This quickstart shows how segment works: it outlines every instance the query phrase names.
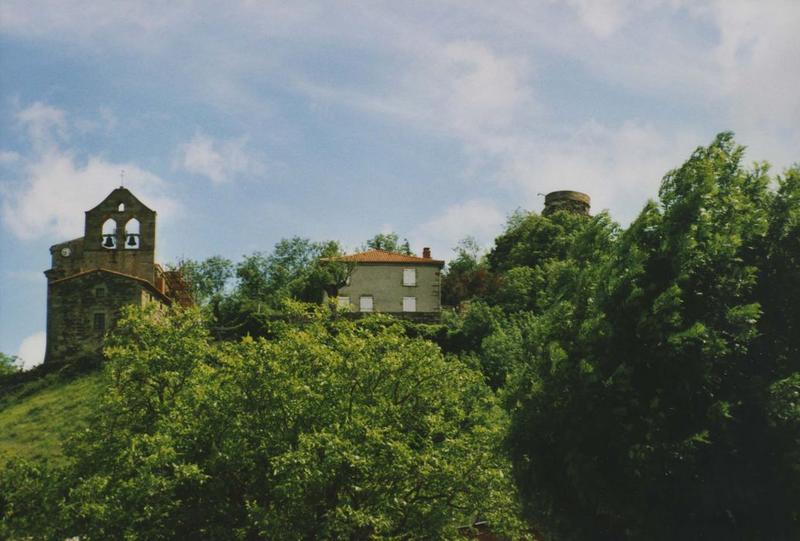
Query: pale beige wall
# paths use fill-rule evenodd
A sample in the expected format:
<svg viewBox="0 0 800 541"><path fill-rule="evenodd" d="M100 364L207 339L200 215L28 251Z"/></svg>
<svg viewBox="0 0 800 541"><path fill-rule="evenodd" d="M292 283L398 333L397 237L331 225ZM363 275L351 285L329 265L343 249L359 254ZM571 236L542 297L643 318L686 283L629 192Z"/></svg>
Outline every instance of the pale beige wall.
<svg viewBox="0 0 800 541"><path fill-rule="evenodd" d="M403 297L416 297L416 312L436 312L441 310L440 297L440 279L441 269L436 265L404 264L367 264L361 263L356 265L351 275L350 284L340 289L339 296L349 296L352 310L359 311L359 304L361 295L373 295L374 312L403 312ZM416 286L403 286L403 269L416 269Z"/></svg>

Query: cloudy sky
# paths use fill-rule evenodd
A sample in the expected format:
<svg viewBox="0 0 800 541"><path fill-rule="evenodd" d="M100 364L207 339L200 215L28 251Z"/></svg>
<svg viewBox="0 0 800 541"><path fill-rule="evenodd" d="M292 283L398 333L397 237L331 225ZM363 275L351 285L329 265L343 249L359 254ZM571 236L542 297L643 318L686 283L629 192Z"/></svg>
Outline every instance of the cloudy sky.
<svg viewBox="0 0 800 541"><path fill-rule="evenodd" d="M158 259L163 262L220 254L235 259L290 236L339 240L351 250L376 233L393 230L408 238L416 251L431 245L435 257L449 258L458 239L471 234L488 246L514 208L541 209L545 191L574 188L591 194L594 210L606 209L625 225L657 190L661 176L721 130L734 130L752 160L767 160L779 171L800 158L800 1L587 0L338 2L198 1L150 2L3 0L0 13L0 351L20 355L29 366L41 360L44 347L46 284L42 273L49 265L49 245L82 235L83 214L119 185L122 169L127 187L158 212Z"/></svg>

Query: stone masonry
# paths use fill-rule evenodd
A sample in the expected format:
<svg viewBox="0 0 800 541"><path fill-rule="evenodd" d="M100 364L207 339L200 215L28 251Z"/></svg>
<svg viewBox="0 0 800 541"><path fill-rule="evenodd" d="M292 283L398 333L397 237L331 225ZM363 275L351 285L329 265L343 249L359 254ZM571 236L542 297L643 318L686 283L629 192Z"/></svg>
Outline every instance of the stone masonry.
<svg viewBox="0 0 800 541"><path fill-rule="evenodd" d="M122 187L112 191L99 205L86 212L84 237L57 244L50 248L52 265L45 273L48 283L47 306L47 340L45 363L60 362L100 354L105 333L114 326L123 307L127 305L141 306L151 302L191 304L188 291L177 273L164 271L155 261L156 213L138 200L130 191Z"/></svg>

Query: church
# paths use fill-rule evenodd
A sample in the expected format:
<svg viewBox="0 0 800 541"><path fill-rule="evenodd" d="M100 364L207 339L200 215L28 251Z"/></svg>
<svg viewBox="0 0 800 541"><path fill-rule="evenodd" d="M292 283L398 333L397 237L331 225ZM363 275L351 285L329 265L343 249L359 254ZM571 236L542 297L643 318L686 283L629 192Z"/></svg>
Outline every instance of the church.
<svg viewBox="0 0 800 541"><path fill-rule="evenodd" d="M50 249L52 261L51 268L45 271L47 279L47 339L45 363L60 362L99 355L102 350L104 333L115 324L123 307L127 305L143 306L150 303L190 305L193 301L189 289L177 271L167 271L155 262L156 232L156 212L146 206L123 186L114 190L98 205L85 213L84 236L54 245Z"/></svg>

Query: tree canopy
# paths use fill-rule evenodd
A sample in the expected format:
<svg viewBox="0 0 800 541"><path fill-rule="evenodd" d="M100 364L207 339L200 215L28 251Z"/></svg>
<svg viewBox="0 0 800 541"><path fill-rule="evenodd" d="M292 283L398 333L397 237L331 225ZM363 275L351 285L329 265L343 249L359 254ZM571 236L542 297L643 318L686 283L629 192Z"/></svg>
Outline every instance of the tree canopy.
<svg viewBox="0 0 800 541"><path fill-rule="evenodd" d="M16 356L10 355L0 352L0 375L12 374L19 371L18 360Z"/></svg>
<svg viewBox="0 0 800 541"><path fill-rule="evenodd" d="M593 539L758 538L785 539L798 537L800 411L797 406L800 354L797 329L800 303L800 171L794 168L776 180L778 190L772 192L766 166L741 167L742 150L728 134L721 134L709 147L699 148L685 164L665 176L658 203L649 203L614 246L610 258L596 267L550 266L549 286L538 288L540 313L523 326L522 358L508 388L508 403L514 417L509 441L516 477L529 517L559 538Z"/></svg>
<svg viewBox="0 0 800 541"><path fill-rule="evenodd" d="M21 464L1 479L0 502L6 535L90 539L256 539L342 539L459 538L458 528L479 517L490 520L496 532L522 533L509 469L499 447L507 418L478 373L455 359L446 359L430 341L407 338L399 325L377 317L361 325L310 305L290 305L287 309L295 321L281 325L272 340L246 338L238 342L211 343L199 311L129 311L107 347L109 387L90 426L68 449L73 463L60 470Z"/></svg>
<svg viewBox="0 0 800 541"><path fill-rule="evenodd" d="M389 252L400 253L407 255L413 255L408 240L404 239L400 243L400 238L398 234L394 232L388 233L380 233L366 241L364 249L384 250Z"/></svg>

